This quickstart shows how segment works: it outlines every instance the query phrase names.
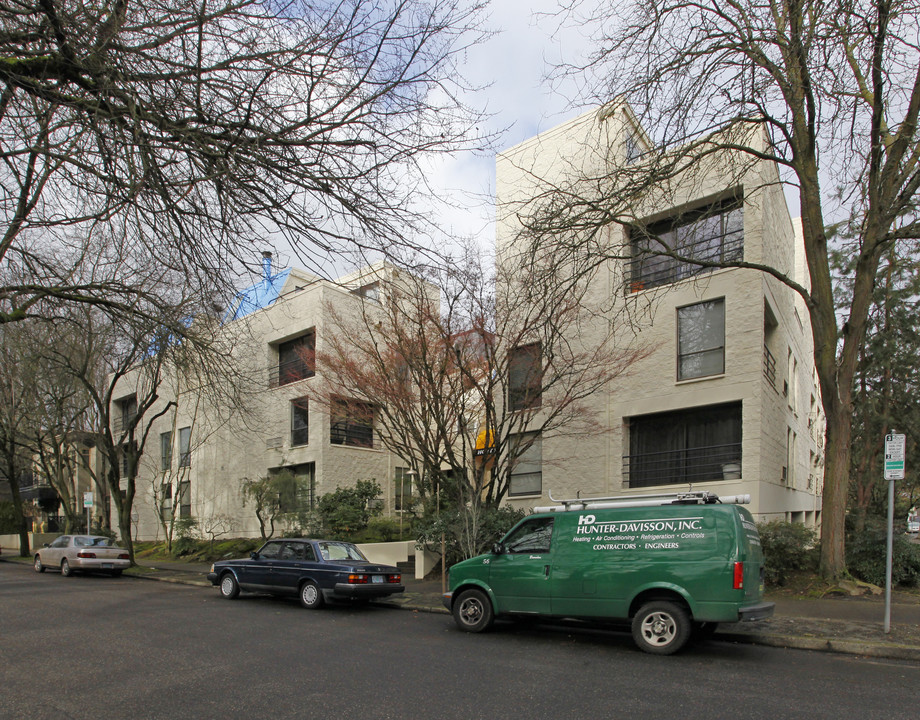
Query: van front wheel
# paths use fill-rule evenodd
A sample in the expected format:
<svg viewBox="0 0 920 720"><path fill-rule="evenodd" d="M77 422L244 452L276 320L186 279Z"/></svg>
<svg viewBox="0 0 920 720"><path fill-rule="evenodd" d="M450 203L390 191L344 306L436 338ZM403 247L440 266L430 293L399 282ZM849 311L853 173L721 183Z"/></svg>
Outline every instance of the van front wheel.
<svg viewBox="0 0 920 720"><path fill-rule="evenodd" d="M458 628L468 632L481 632L489 628L492 624L494 615L491 603L485 592L475 588L463 591L453 605L453 615Z"/></svg>
<svg viewBox="0 0 920 720"><path fill-rule="evenodd" d="M638 647L644 651L652 654L667 655L677 652L687 643L691 633L691 624L687 612L678 604L667 601L654 601L643 606L635 616L632 623L632 632L634 640Z"/></svg>

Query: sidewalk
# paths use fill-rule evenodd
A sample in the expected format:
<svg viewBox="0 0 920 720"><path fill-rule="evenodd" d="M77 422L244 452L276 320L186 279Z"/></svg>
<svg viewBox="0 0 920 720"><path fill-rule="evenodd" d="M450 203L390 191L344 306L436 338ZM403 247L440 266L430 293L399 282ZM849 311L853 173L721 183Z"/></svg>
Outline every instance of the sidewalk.
<svg viewBox="0 0 920 720"><path fill-rule="evenodd" d="M810 650L835 652L874 657L920 661L920 597L895 592L892 601L890 634L884 632L884 601L882 597L835 598L827 599L792 599L781 596L768 596L776 605L774 617L755 623L737 623L720 625L714 640ZM205 576L211 566L206 564L151 562L126 571L126 575L145 579L207 587L211 587ZM441 580L422 581L404 577L405 592L379 602L399 608L418 612L447 613L441 602Z"/></svg>

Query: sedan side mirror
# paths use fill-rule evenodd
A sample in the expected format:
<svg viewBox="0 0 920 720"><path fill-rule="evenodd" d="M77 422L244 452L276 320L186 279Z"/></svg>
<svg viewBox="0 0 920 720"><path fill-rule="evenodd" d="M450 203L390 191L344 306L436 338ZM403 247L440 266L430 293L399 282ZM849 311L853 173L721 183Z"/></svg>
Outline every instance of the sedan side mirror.
<svg viewBox="0 0 920 720"><path fill-rule="evenodd" d="M253 551L251 552L250 553L250 559L255 560L257 560L259 558L259 554L257 552Z"/></svg>
<svg viewBox="0 0 920 720"><path fill-rule="evenodd" d="M50 548L50 544L48 543L44 543L43 546L45 548Z"/></svg>
<svg viewBox="0 0 920 720"><path fill-rule="evenodd" d="M500 542L495 542L492 547L492 554L499 555L504 553L504 545Z"/></svg>

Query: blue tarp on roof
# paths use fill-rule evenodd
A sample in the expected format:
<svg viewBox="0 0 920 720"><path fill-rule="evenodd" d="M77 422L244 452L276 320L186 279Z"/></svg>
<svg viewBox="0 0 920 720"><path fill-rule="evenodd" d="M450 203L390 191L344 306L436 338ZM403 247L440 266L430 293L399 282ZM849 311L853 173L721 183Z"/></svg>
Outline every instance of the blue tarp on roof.
<svg viewBox="0 0 920 720"><path fill-rule="evenodd" d="M230 308L224 322L230 322L267 307L277 300L290 273L290 269L286 269L275 275L271 275L259 282L237 293L235 304Z"/></svg>

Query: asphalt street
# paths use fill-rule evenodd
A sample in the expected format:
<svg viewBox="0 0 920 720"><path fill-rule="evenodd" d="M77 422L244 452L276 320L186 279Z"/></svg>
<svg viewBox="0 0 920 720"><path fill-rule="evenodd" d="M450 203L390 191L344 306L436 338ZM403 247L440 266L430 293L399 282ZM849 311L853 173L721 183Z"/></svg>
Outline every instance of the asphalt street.
<svg viewBox="0 0 920 720"><path fill-rule="evenodd" d="M339 606L311 612L293 601L252 595L233 601L221 600L214 589L122 578L38 575L25 565L0 563L0 718L320 718L588 718L840 718L906 718L915 716L920 664L720 642L705 643L673 657L648 656L635 649L627 633L569 627L500 625L491 633L470 636L457 630L448 616L372 605L358 608Z"/></svg>

